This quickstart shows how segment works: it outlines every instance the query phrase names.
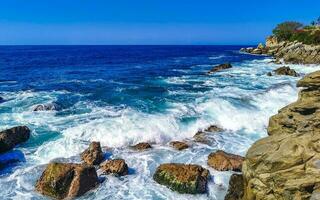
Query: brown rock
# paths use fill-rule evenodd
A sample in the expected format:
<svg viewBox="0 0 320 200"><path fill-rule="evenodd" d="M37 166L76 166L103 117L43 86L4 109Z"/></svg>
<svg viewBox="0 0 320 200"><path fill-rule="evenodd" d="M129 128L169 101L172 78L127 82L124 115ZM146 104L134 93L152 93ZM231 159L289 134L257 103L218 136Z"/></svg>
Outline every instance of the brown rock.
<svg viewBox="0 0 320 200"><path fill-rule="evenodd" d="M207 189L207 183L209 175L209 171L206 169L198 165L186 164L168 163L170 164L162 164L157 168L153 178L156 182L162 185L166 186L172 190L181 193L197 194L198 193L205 193Z"/></svg>
<svg viewBox="0 0 320 200"><path fill-rule="evenodd" d="M105 162L100 165L102 166L100 166L104 174L115 174L119 176L123 176L128 174L128 167L126 163L125 164L125 160L121 159L113 159L115 160L111 160L105 161Z"/></svg>
<svg viewBox="0 0 320 200"><path fill-rule="evenodd" d="M282 66L284 67L281 67L275 70L274 71L276 75L284 75L297 77L298 75L295 70L291 69L289 68L291 67Z"/></svg>
<svg viewBox="0 0 320 200"><path fill-rule="evenodd" d="M99 184L97 174L94 167L83 164L61 163L50 163L46 168L39 179L36 184L36 190L42 194L50 197L56 199L61 199L78 197L84 194L88 191L94 188Z"/></svg>
<svg viewBox="0 0 320 200"><path fill-rule="evenodd" d="M216 151L218 152L211 153L208 157L208 162L207 162L209 166L219 171L225 171L229 170L236 171L241 171L242 165L244 158L240 156L232 154L230 154L220 150Z"/></svg>
<svg viewBox="0 0 320 200"><path fill-rule="evenodd" d="M223 131L223 129L215 125L212 125L210 126L203 131L210 132L219 132Z"/></svg>
<svg viewBox="0 0 320 200"><path fill-rule="evenodd" d="M103 161L104 157L104 155L101 148L100 143L101 142L92 142L89 146L89 148L85 150L85 151L81 153L81 159L86 163L89 165L98 165Z"/></svg>
<svg viewBox="0 0 320 200"><path fill-rule="evenodd" d="M169 143L171 144L170 145L176 149L180 151L181 150L183 150L189 148L189 145L183 142L177 141L173 141Z"/></svg>
<svg viewBox="0 0 320 200"><path fill-rule="evenodd" d="M149 143L143 142L144 143L139 143L133 146L130 147L133 148L135 150L141 151L149 149L153 148L152 147Z"/></svg>
<svg viewBox="0 0 320 200"><path fill-rule="evenodd" d="M234 174L230 176L229 187L227 193L225 197L225 200L242 200L244 193L244 182L242 174Z"/></svg>
<svg viewBox="0 0 320 200"><path fill-rule="evenodd" d="M232 68L232 65L229 63L224 63L226 64L221 64L214 67L207 73L210 74L226 69L228 69Z"/></svg>
<svg viewBox="0 0 320 200"><path fill-rule="evenodd" d="M26 126L18 126L13 128L5 130L0 132L0 153L3 153L12 149L18 144L25 142L29 139L30 135L30 129Z"/></svg>

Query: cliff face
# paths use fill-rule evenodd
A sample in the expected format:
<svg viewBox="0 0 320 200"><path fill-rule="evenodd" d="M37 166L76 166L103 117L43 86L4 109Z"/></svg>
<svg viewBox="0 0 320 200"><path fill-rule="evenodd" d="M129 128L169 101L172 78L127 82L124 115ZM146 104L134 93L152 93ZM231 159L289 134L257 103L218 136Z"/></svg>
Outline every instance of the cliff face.
<svg viewBox="0 0 320 200"><path fill-rule="evenodd" d="M260 199L268 200L274 199L278 200L291 199L311 199L318 199L320 196L320 104L320 70L308 75L298 82L298 87L303 87L299 94L299 99L294 103L280 110L278 114L270 118L268 130L269 136L254 143L247 153L242 169L244 180L244 195L243 199L247 200Z"/></svg>
<svg viewBox="0 0 320 200"><path fill-rule="evenodd" d="M253 54L264 54L273 56L277 59L283 59L283 61L287 63L306 64L319 64L320 62L320 46L318 45L307 45L300 42L278 42L276 38L271 36L272 37L268 37L266 41L266 45L264 46L260 44L257 48L247 48L241 49L242 51Z"/></svg>

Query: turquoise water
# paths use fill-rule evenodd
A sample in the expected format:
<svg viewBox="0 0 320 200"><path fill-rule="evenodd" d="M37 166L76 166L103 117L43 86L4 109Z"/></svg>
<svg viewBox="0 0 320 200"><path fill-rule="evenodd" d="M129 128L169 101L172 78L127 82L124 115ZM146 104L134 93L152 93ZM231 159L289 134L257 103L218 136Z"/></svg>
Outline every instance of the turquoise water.
<svg viewBox="0 0 320 200"><path fill-rule="evenodd" d="M33 131L29 141L5 155L0 155L0 160L10 155L19 158L22 162L12 165L0 172L1 199L47 199L34 191L34 185L48 162L55 160L69 162L80 162L79 153L83 151L91 141L100 141L104 147L107 158L124 158L130 167L130 175L122 177L105 176L106 180L96 189L79 199L194 199L192 195L181 195L155 183L151 178L158 164L169 162L192 163L201 165L209 169L211 173L207 194L197 195L196 199L223 199L227 189L230 172L218 172L206 165L208 154L218 149L243 156L252 143L258 139L267 135L266 128L270 116L277 113L278 109L296 100L298 91L295 85L299 78L282 76L268 77L266 73L281 66L271 63L271 58L238 53L240 46L15 46L10 47L0 47L0 96L6 100L0 104L0 130L19 125L27 125ZM212 124L218 125L226 130L221 133L211 135L211 145L196 143L191 138L200 129L205 128ZM178 152L169 147L168 143L173 140L187 140L193 148ZM57 111L33 112L34 105L56 102L62 108ZM143 152L131 151L127 146L144 141L154 143L152 150ZM232 62L233 68L210 75L204 74L216 64ZM302 75L320 69L320 66L289 65Z"/></svg>

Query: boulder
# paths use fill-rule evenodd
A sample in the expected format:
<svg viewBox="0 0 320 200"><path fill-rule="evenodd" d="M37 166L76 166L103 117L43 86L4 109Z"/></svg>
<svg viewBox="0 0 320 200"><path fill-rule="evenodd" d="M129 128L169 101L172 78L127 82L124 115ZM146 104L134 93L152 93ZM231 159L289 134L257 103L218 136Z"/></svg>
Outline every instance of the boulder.
<svg viewBox="0 0 320 200"><path fill-rule="evenodd" d="M282 109L275 115L270 118L268 129L269 136L259 140L250 147L246 155L242 170L244 178L244 199L248 200L265 199L277 199L281 200L292 199L316 199L319 194L320 172L320 111L320 70L308 75L297 83L298 86L305 87L300 91L298 100Z"/></svg>
<svg viewBox="0 0 320 200"><path fill-rule="evenodd" d="M189 148L189 145L183 142L177 141L174 141L170 142L170 145L174 148L180 151L185 149Z"/></svg>
<svg viewBox="0 0 320 200"><path fill-rule="evenodd" d="M298 76L297 72L289 67L288 67L285 66L281 67L275 70L274 71L276 75L284 75L298 77Z"/></svg>
<svg viewBox="0 0 320 200"><path fill-rule="evenodd" d="M202 131L198 131L193 137L193 138L196 142L205 144L209 145L213 142L210 141L212 140L208 135L207 133Z"/></svg>
<svg viewBox="0 0 320 200"><path fill-rule="evenodd" d="M166 186L172 190L181 193L195 194L200 193L205 193L207 190L207 183L209 175L209 171L206 169L198 165L188 164L167 163L169 164L161 164L156 170L154 174L153 179L158 183Z"/></svg>
<svg viewBox="0 0 320 200"><path fill-rule="evenodd" d="M78 197L84 194L88 191L94 188L99 184L98 177L96 171L94 167L83 164L63 163L49 163L39 179L36 184L36 190L40 193L55 199L68 199Z"/></svg>
<svg viewBox="0 0 320 200"><path fill-rule="evenodd" d="M225 200L242 200L244 193L244 182L242 174L232 174L229 181L229 187L227 193L225 197Z"/></svg>
<svg viewBox="0 0 320 200"><path fill-rule="evenodd" d="M230 170L235 171L241 171L242 165L244 158L240 156L232 154L230 154L220 150L217 151L212 153L208 156L208 160L207 164L211 167L219 171L226 171Z"/></svg>
<svg viewBox="0 0 320 200"><path fill-rule="evenodd" d="M54 103L50 103L46 104L42 104L36 105L33 109L33 111L56 111L60 109L60 106L58 104Z"/></svg>
<svg viewBox="0 0 320 200"><path fill-rule="evenodd" d="M268 71L267 76L272 76L272 74L273 73L269 72Z"/></svg>
<svg viewBox="0 0 320 200"><path fill-rule="evenodd" d="M221 64L214 67L207 73L210 74L223 70L232 68L232 65L229 63L224 63L226 64Z"/></svg>
<svg viewBox="0 0 320 200"><path fill-rule="evenodd" d="M223 131L223 129L215 125L211 125L203 131L208 132L219 132Z"/></svg>
<svg viewBox="0 0 320 200"><path fill-rule="evenodd" d="M121 159L115 159L113 160L109 160L102 163L100 167L104 174L115 174L119 176L123 176L128 174L128 167L126 163L125 164L125 160Z"/></svg>
<svg viewBox="0 0 320 200"><path fill-rule="evenodd" d="M89 146L85 151L81 153L81 158L86 164L91 165L99 165L104 159L104 155L101 148L100 143L101 142L92 142Z"/></svg>
<svg viewBox="0 0 320 200"><path fill-rule="evenodd" d="M25 142L29 139L30 135L30 129L26 126L18 126L10 129L5 130L0 132L0 153L3 153L12 149L17 145L21 143Z"/></svg>
<svg viewBox="0 0 320 200"><path fill-rule="evenodd" d="M153 148L152 147L149 143L143 142L141 143L139 143L133 146L130 147L135 150L141 151L149 149Z"/></svg>

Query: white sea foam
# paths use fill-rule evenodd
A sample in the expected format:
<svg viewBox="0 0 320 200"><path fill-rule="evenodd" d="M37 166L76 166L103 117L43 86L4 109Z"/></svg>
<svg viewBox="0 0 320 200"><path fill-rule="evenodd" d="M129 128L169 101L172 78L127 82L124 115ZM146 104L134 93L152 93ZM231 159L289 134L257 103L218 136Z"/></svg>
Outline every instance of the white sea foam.
<svg viewBox="0 0 320 200"><path fill-rule="evenodd" d="M63 157L70 161L79 161L79 153L85 149L90 141L100 141L103 146L113 147L111 158L124 158L130 167L130 175L120 178L107 175L105 182L94 191L79 199L218 199L223 199L228 186L228 182L231 172L218 172L208 167L206 162L208 154L217 149L221 149L233 153L244 155L249 146L256 140L266 135L266 127L270 116L276 113L278 109L293 101L297 98L296 77L269 77L264 74L280 66L270 63L271 59L234 63L234 68L224 72L220 72L213 76L184 76L165 79L162 83L173 84L187 84L192 85L196 82L195 88L207 88L207 91L192 92L187 90L180 90L178 94L173 91L168 95L184 95L193 97L187 103L182 101L173 101L167 102L167 110L162 113L145 113L129 107L102 106L97 102L80 101L67 111L78 111L67 115L58 115L54 112L35 113L30 111L30 107L35 104L56 101L58 95L76 95L65 92L37 92L29 91L17 93L4 93L4 97L10 100L0 105L0 109L12 108L11 112L2 112L0 125L3 129L15 124L29 124L33 127L38 127L37 131L32 131L34 136L42 135L41 129L52 130L57 137L30 148L18 148L25 154L26 162L16 167L10 175L4 176L0 179L1 197L15 199L44 199L34 191L34 185L45 165L51 160ZM163 186L156 184L152 179L152 175L159 164L168 162L195 163L210 169L211 179L208 186L209 194L195 196L178 194ZM209 145L192 143L192 148L179 152L172 149L167 145L169 141L185 139L192 142L192 137L199 128L205 128L211 124L216 124L227 130L222 134L214 134L215 145ZM126 147L142 141L155 142L153 150L142 152L135 152ZM320 69L320 66L313 66L291 65L300 73L307 73ZM187 123L183 123L183 118L195 118Z"/></svg>

